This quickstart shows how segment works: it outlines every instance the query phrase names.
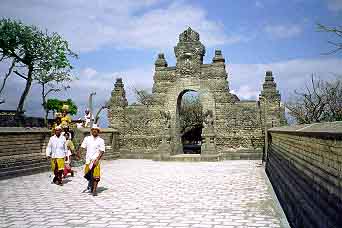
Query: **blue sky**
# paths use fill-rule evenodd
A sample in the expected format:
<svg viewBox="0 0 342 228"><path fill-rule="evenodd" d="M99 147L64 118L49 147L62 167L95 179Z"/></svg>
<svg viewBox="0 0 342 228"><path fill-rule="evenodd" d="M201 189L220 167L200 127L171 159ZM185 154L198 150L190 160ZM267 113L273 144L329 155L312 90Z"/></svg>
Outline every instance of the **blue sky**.
<svg viewBox="0 0 342 228"><path fill-rule="evenodd" d="M334 55L321 55L332 48L326 41L337 39L329 33L317 32L316 23L334 26L342 26L342 0L290 0L286 1L276 0L204 0L200 1L182 0L169 1L165 0L62 0L58 1L38 0L1 0L0 16L19 19L26 23L37 25L52 32L57 32L70 42L72 49L79 53L79 59L73 61L75 68L74 74L80 79L72 83L72 89L56 96L63 98L73 98L80 107L80 116L86 107L88 94L92 91L96 91L95 104L98 106L108 100L116 77L123 77L129 100L134 101L133 88L151 88L153 81L153 65L157 53L164 52L170 66L175 64L173 49L181 32L190 26L200 33L202 42L206 47L205 62L210 63L215 49L221 49L226 60L229 77L230 89L242 99L255 99L260 91L265 71L272 69L284 102L294 90L302 88L312 73L322 78L331 78L335 74L342 75L342 52ZM20 94L23 88L23 81L13 76L7 86L5 93L6 103L0 109L15 109ZM39 86L34 86L26 103L27 115L41 115L42 111ZM7 67L2 64L0 69L1 77ZM106 124L105 117L102 124Z"/></svg>

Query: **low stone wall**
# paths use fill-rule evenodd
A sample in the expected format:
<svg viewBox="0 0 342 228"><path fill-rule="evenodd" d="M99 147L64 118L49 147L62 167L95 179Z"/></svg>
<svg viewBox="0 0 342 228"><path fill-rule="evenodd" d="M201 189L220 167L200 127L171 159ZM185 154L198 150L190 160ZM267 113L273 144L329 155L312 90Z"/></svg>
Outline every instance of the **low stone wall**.
<svg viewBox="0 0 342 228"><path fill-rule="evenodd" d="M266 171L289 221L290 225L295 228L297 227L324 228L342 227L342 122L334 122L332 123L327 123L297 126L293 127L271 128L269 131L269 138L268 159L266 167Z"/></svg>
<svg viewBox="0 0 342 228"><path fill-rule="evenodd" d="M15 127L11 128L0 128L0 179L8 178L13 177L20 175L26 175L47 170L49 167L49 163L46 159L45 154L45 150L48 140L51 135L50 130L42 128L24 128Z"/></svg>
<svg viewBox="0 0 342 228"><path fill-rule="evenodd" d="M46 158L45 150L49 139L51 135L51 131L46 128L22 128L18 127L4 128L0 128L0 179L9 178L21 175L26 175L43 171L50 169L50 163ZM102 129L101 136L105 141L106 147L106 151L104 159L116 159L120 156L119 151L119 143L118 132L113 129ZM85 136L89 134L89 129L84 128L75 130L75 135L76 149L79 145Z"/></svg>
<svg viewBox="0 0 342 228"><path fill-rule="evenodd" d="M23 127L34 128L32 127L38 128L42 128L46 127L44 120L44 118L40 117L30 117L26 116L22 113L21 115L17 116L15 116L16 112L15 110L0 110L0 127ZM48 124L51 125L54 121L54 119L48 119Z"/></svg>
<svg viewBox="0 0 342 228"><path fill-rule="evenodd" d="M106 148L106 151L104 155L104 159L109 160L113 159L117 159L120 157L119 146L119 133L117 130L110 128L102 128L101 130L100 137L104 139ZM88 128L80 128L74 130L75 134L75 144L76 148L79 148L85 136L86 136L90 135L90 129Z"/></svg>

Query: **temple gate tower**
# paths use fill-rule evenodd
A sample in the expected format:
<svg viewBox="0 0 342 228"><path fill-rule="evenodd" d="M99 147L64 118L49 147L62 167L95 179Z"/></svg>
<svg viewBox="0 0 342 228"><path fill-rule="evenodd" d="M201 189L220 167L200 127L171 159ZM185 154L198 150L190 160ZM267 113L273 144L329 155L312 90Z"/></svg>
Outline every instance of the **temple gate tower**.
<svg viewBox="0 0 342 228"><path fill-rule="evenodd" d="M246 158L260 158L263 145L263 135L262 108L267 106L266 115L274 121L274 125L281 125L282 110L280 106L280 95L277 91L272 73L267 73L261 94L263 101L259 106L257 101L240 101L236 95L230 93L226 66L226 62L220 50L215 50L214 56L211 63L207 64L203 63L203 58L206 52L204 46L200 40L200 36L194 29L189 28L180 34L178 43L174 49L176 60L176 66L169 66L163 53L158 54L155 64L154 82L152 90L152 102L147 105L127 105L122 79L118 79L113 90L108 115L110 126L117 128L120 132L120 152L122 158L155 158L172 159L172 157L183 153L181 138L179 110L182 97L188 91L197 91L202 105L204 118L202 132L201 160L212 160Z"/></svg>

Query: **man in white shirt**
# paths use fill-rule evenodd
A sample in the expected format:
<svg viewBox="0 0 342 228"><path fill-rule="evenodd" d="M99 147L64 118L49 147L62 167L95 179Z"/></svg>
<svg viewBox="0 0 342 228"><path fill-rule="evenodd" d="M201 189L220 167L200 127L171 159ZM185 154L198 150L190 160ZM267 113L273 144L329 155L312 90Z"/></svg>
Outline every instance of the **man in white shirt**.
<svg viewBox="0 0 342 228"><path fill-rule="evenodd" d="M48 144L46 148L46 155L48 159L51 159L51 167L52 171L54 174L53 183L60 185L62 185L62 178L64 167L64 160L67 154L66 155L67 151L66 141L65 137L61 135L62 128L58 125L55 129L55 135L51 136L49 140Z"/></svg>
<svg viewBox="0 0 342 228"><path fill-rule="evenodd" d="M91 120L94 120L92 113L88 110L90 109L86 109L85 112L84 118L85 122L84 127L90 127L90 124Z"/></svg>
<svg viewBox="0 0 342 228"><path fill-rule="evenodd" d="M87 172L92 172L92 176L89 181L87 189L91 191L95 197L97 194L97 187L98 183L100 180L100 160L102 157L105 151L105 144L103 139L99 137L100 129L96 124L93 124L93 126L91 129L91 135L84 138L84 139L81 145L81 149L86 149L86 155L85 174L89 173Z"/></svg>

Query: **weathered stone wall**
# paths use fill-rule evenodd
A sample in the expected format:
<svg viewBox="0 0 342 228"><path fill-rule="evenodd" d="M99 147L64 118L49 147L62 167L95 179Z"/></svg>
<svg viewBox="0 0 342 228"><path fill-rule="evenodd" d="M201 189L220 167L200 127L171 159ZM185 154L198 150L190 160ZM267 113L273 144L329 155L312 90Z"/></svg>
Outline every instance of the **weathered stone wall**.
<svg viewBox="0 0 342 228"><path fill-rule="evenodd" d="M275 128L270 129L269 134L269 140L268 161L266 167L267 173L275 191L292 227L302 227L323 228L342 227L342 126L342 122L334 122L332 123L326 123L291 127Z"/></svg>
<svg viewBox="0 0 342 228"><path fill-rule="evenodd" d="M121 129L125 134L120 135L120 158L143 158L152 159L157 152L157 148L160 143L162 133L162 129L161 116L160 109L141 105L135 105L127 107L124 111L124 118L125 120Z"/></svg>
<svg viewBox="0 0 342 228"><path fill-rule="evenodd" d="M106 151L104 155L104 159L107 160L117 159L120 157L119 146L120 141L119 138L119 133L117 130L109 128L102 128L100 133L100 137L105 140ZM90 129L88 128L79 128L74 130L75 134L75 140L74 138L76 150L77 149L78 149L83 141L84 137L90 135ZM84 155L82 155L83 157L84 159Z"/></svg>
<svg viewBox="0 0 342 228"><path fill-rule="evenodd" d="M14 110L0 110L0 127L39 127L43 128L47 126L45 125L44 121L44 118L40 117L28 117L23 114L19 115L20 116L15 116L16 111ZM48 123L51 125L52 124L54 120L52 119L48 119Z"/></svg>
<svg viewBox="0 0 342 228"><path fill-rule="evenodd" d="M14 177L18 175L25 175L46 170L49 168L49 163L46 159L45 154L45 150L48 140L52 133L47 129L42 128L38 129L17 128L13 127L14 128L0 128L0 179L5 178Z"/></svg>
<svg viewBox="0 0 342 228"><path fill-rule="evenodd" d="M261 158L263 143L264 145L262 128L260 120L260 112L256 101L239 101L233 104L216 105L216 116L217 114L216 127L217 137L216 141L217 149L225 159L259 159Z"/></svg>

